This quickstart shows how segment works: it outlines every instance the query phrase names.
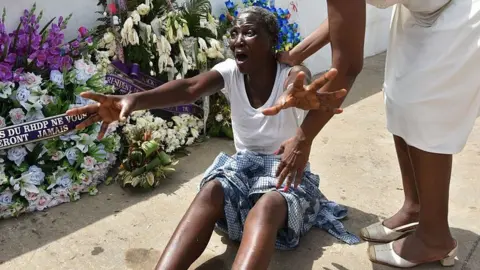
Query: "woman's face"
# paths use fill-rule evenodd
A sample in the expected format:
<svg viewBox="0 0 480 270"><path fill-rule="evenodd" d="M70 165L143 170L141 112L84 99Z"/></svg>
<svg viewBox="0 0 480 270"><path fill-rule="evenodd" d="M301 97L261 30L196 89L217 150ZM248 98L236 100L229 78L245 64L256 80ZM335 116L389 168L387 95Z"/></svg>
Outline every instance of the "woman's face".
<svg viewBox="0 0 480 270"><path fill-rule="evenodd" d="M242 73L246 74L250 74L263 66L272 56L272 49L273 47L272 40L267 31L265 26L257 15L250 13L244 13L239 15L233 27L230 32L230 48L234 54L237 65Z"/></svg>

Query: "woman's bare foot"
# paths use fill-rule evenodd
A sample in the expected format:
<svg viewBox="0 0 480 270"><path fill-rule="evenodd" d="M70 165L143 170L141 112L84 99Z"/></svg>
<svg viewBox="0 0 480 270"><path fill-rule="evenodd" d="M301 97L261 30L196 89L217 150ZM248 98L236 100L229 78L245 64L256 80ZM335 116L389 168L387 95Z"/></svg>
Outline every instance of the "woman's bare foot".
<svg viewBox="0 0 480 270"><path fill-rule="evenodd" d="M393 248L396 254L397 254L404 259L413 263L418 263L418 264L438 261L444 259L457 245L455 240L449 236L443 239L441 237L437 238L433 241L423 240L426 238L416 232L412 234L393 243Z"/></svg>
<svg viewBox="0 0 480 270"><path fill-rule="evenodd" d="M418 205L410 206L406 206L404 205L397 213L383 222L383 225L390 229L394 229L401 226L415 222L419 222L419 218L420 206Z"/></svg>

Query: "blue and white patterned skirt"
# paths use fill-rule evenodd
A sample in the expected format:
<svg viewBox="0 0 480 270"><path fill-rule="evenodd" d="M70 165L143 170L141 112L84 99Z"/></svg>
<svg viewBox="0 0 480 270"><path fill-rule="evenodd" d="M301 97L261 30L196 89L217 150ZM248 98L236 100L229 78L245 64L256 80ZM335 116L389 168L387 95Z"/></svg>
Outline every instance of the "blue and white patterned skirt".
<svg viewBox="0 0 480 270"><path fill-rule="evenodd" d="M334 236L349 244L359 243L359 237L347 232L340 220L346 217L347 209L327 199L319 190L319 176L310 172L309 165L305 170L302 182L296 189L291 188L285 193L282 188L278 190L276 188L277 179L275 175L276 170L280 163L279 157L272 155L264 155L251 152L239 152L232 156L221 153L207 170L201 183L200 188L210 181L216 179L222 184L224 191L224 205L225 219L217 221L217 228L228 234L230 239L237 241L241 240L247 215L261 195L270 191L278 191L286 200L288 207L288 226L278 232L275 248L284 250L293 249L298 245L300 237L304 235L314 226L324 229Z"/></svg>

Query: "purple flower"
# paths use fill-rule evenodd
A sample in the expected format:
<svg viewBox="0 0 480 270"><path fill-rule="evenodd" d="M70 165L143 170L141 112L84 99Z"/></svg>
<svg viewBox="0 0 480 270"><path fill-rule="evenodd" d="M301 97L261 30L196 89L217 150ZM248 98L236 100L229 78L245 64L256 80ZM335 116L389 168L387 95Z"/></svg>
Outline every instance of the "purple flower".
<svg viewBox="0 0 480 270"><path fill-rule="evenodd" d="M11 69L11 67L5 63L0 63L0 81L11 81L13 76Z"/></svg>
<svg viewBox="0 0 480 270"><path fill-rule="evenodd" d="M47 60L47 56L45 52L46 51L41 50L39 52L38 50L37 57L37 61L43 63Z"/></svg>
<svg viewBox="0 0 480 270"><path fill-rule="evenodd" d="M61 65L62 69L66 69L67 70L71 69L73 60L72 59L71 57L67 56L63 56L61 61Z"/></svg>
<svg viewBox="0 0 480 270"><path fill-rule="evenodd" d="M53 56L59 56L60 54L60 49L58 48L50 48L49 50L49 54Z"/></svg>
<svg viewBox="0 0 480 270"><path fill-rule="evenodd" d="M86 28L82 26L83 27L81 27L78 29L79 33L82 38L87 36L88 35L88 31L87 28Z"/></svg>
<svg viewBox="0 0 480 270"><path fill-rule="evenodd" d="M80 46L80 42L79 42L76 40L71 43L72 48L79 48Z"/></svg>
<svg viewBox="0 0 480 270"><path fill-rule="evenodd" d="M15 82L19 82L24 80L23 75L22 77L23 72L23 68L19 68L17 69L16 69L14 73L13 78Z"/></svg>
<svg viewBox="0 0 480 270"><path fill-rule="evenodd" d="M9 64L14 64L16 61L16 54L14 53L9 53L5 59L5 62Z"/></svg>
<svg viewBox="0 0 480 270"><path fill-rule="evenodd" d="M48 64L49 62L50 69L60 69L60 68L62 57L58 55L56 56L51 56L48 60Z"/></svg>

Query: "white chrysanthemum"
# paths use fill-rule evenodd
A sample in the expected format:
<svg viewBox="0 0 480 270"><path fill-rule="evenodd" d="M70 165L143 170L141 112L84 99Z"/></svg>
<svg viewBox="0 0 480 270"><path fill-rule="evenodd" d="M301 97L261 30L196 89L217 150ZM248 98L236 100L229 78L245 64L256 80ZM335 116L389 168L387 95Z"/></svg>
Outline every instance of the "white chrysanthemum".
<svg viewBox="0 0 480 270"><path fill-rule="evenodd" d="M150 11L150 6L145 4L141 4L136 8L138 9L136 9L138 13L142 16L143 16L147 15Z"/></svg>
<svg viewBox="0 0 480 270"><path fill-rule="evenodd" d="M107 44L108 44L114 41L115 37L113 33L110 32L106 32L103 37L103 41Z"/></svg>

